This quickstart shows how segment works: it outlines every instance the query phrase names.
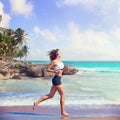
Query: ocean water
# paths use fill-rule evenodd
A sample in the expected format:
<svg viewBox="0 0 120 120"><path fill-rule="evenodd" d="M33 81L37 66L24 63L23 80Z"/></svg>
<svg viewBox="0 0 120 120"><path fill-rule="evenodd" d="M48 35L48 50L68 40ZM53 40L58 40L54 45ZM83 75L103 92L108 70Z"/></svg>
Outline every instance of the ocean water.
<svg viewBox="0 0 120 120"><path fill-rule="evenodd" d="M77 74L73 75L66 75L62 76L62 82L64 89L66 97L66 105L73 105L77 106L82 105L111 105L116 104L116 105L120 104L120 62L112 61L64 61L64 64L67 65L77 68L79 71ZM38 99L44 95L49 93L52 84L51 83L51 79L53 78L45 78L47 79L41 78L25 78L21 80L12 79L10 80L0 80L0 106L4 106L23 105L32 105L34 101ZM55 98L53 98L42 103L40 104L43 105L47 105L54 106L59 105L59 98L60 98L58 93L56 93L54 97ZM49 64L49 62L47 61L29 61L35 64Z"/></svg>

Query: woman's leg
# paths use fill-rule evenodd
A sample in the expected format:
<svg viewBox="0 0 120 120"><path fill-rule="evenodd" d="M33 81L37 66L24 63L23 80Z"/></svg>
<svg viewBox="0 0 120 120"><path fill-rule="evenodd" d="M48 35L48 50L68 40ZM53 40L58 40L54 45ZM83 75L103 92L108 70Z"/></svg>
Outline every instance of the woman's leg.
<svg viewBox="0 0 120 120"><path fill-rule="evenodd" d="M54 86L52 86L49 94L44 96L36 101L34 102L33 109L34 110L37 105L42 102L53 97L56 91L56 87Z"/></svg>
<svg viewBox="0 0 120 120"><path fill-rule="evenodd" d="M62 115L66 116L70 115L65 111L65 96L64 91L62 85L58 85L57 87L56 85L56 88L58 92L60 95L60 99L61 113Z"/></svg>

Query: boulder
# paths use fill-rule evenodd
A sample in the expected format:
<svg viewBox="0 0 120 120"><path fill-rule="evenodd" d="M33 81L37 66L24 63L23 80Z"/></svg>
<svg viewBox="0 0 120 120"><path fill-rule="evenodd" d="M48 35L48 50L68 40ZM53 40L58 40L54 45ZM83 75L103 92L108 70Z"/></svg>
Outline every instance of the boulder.
<svg viewBox="0 0 120 120"><path fill-rule="evenodd" d="M8 73L8 71L4 69L0 69L0 73L4 76L6 76Z"/></svg>
<svg viewBox="0 0 120 120"><path fill-rule="evenodd" d="M1 63L0 64L0 79L3 79L5 76L5 80L6 78L10 79L8 78L21 79L23 76L26 77L24 76L29 77L50 77L54 76L54 73L50 72L47 72L47 66L49 65L45 64L47 65L43 64L39 64L35 65L30 63L22 62L11 62L13 63L9 62L11 63L5 62ZM69 66L65 66L63 71L63 75L72 75L78 72L79 71L75 68Z"/></svg>
<svg viewBox="0 0 120 120"><path fill-rule="evenodd" d="M75 68L69 66L65 66L63 71L63 75L72 75L78 72L79 71Z"/></svg>
<svg viewBox="0 0 120 120"><path fill-rule="evenodd" d="M22 79L22 78L19 74L17 75L18 74L14 75L13 74L12 79Z"/></svg>
<svg viewBox="0 0 120 120"><path fill-rule="evenodd" d="M40 66L38 65L34 66L31 67L26 69L26 73L28 76L35 77L42 77L43 75L42 74L42 70Z"/></svg>

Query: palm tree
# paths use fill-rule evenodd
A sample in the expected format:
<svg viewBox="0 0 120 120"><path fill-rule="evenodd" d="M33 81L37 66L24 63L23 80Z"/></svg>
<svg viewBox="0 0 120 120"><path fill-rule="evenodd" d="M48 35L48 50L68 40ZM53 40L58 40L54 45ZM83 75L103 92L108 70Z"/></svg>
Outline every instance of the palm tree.
<svg viewBox="0 0 120 120"><path fill-rule="evenodd" d="M14 41L15 43L13 44L20 46L23 44L24 40L24 36L25 36L24 32L25 31L20 28L19 28L14 32L13 39L14 37Z"/></svg>
<svg viewBox="0 0 120 120"><path fill-rule="evenodd" d="M26 61L26 57L28 53L28 48L25 44L22 49L25 57L25 61Z"/></svg>
<svg viewBox="0 0 120 120"><path fill-rule="evenodd" d="M20 28L19 28L15 31L14 31L11 29L7 29L2 33L0 33L0 55L4 57L6 59L10 58L8 59L12 60L13 58L20 57L24 57L25 55L25 58L28 52L28 48L26 44L26 38L27 40L26 35L28 35L23 32L25 31ZM19 56L18 54L19 52Z"/></svg>

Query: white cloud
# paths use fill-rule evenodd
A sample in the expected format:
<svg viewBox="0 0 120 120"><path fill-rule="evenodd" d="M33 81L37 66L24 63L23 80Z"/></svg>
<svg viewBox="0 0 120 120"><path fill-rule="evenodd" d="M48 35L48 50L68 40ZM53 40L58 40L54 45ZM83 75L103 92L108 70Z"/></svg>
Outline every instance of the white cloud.
<svg viewBox="0 0 120 120"><path fill-rule="evenodd" d="M56 35L52 32L46 29L44 30L42 30L38 27L34 27L34 32L39 34L41 36L48 40L53 41L51 42L56 42L57 38L56 40Z"/></svg>
<svg viewBox="0 0 120 120"><path fill-rule="evenodd" d="M48 56L46 55L46 51L42 51L42 50L35 48L37 49L32 49L34 50L30 51L27 57L28 60L44 60L48 59Z"/></svg>
<svg viewBox="0 0 120 120"><path fill-rule="evenodd" d="M69 32L70 35L69 38L70 39L69 44L65 50L65 51L69 51L69 53L75 53L73 54L69 54L69 57L74 58L72 59L76 58L82 60L80 59L94 60L98 59L99 60L103 60L108 59L106 60L115 59L120 59L119 52L120 52L120 48L116 48L116 46L112 43L114 43L114 39L110 39L113 38L113 33L112 35L101 31L97 31L90 29L83 31L80 30L78 25L72 22L68 24ZM118 32L120 32L119 30ZM119 43L120 45L120 42Z"/></svg>
<svg viewBox="0 0 120 120"><path fill-rule="evenodd" d="M96 2L96 0L60 0L62 1L58 0L57 2L57 6L60 7L66 5L74 5L83 4L87 5L88 4L92 4Z"/></svg>
<svg viewBox="0 0 120 120"><path fill-rule="evenodd" d="M113 32L112 30L112 34L114 35L114 38L119 40L120 42L120 28L116 28L116 30L115 28Z"/></svg>
<svg viewBox="0 0 120 120"><path fill-rule="evenodd" d="M59 49L62 50L64 60L119 60L120 58L120 54L119 56L120 51L120 47L119 46L120 42L120 38L119 36L120 32L120 28L116 28L113 30L108 31L110 32L97 31L93 29L91 29L81 30L79 25L73 22L69 22L67 28L66 32L61 32L62 36L62 40L66 40L65 41L59 42L61 40L59 36L52 35L55 37L55 41L57 39L59 44ZM46 31L48 31L52 34L49 30L42 30L38 27L34 27L34 32L38 33L41 36L53 42L54 40L49 37L45 37L48 36ZM40 53L39 49L38 51L34 52L29 55L33 56L30 58L37 59L41 59L41 57L37 56L34 55L35 52L39 53L39 55L43 55L44 60L47 59L46 54L44 53ZM60 32L61 31L63 30L59 28ZM50 46L48 45L49 46L45 48L49 48ZM55 45L51 46L52 48Z"/></svg>
<svg viewBox="0 0 120 120"><path fill-rule="evenodd" d="M2 17L0 24L0 27L5 27L5 28L9 26L9 21L10 23L11 18L9 14L5 13L3 9L4 9L4 5L0 0L0 14Z"/></svg>
<svg viewBox="0 0 120 120"><path fill-rule="evenodd" d="M59 48L62 52L63 56L63 60L119 60L120 58L120 54L119 56L120 51L120 47L119 46L120 42L120 38L119 36L120 32L120 28L116 28L113 30L108 31L110 32L97 31L93 29L91 29L81 30L79 25L73 22L69 22L67 28L66 32L61 32L62 36L62 40L65 40L61 42L59 42L60 41L61 41L60 37L58 36L55 37L58 41L59 45L58 46ZM38 49L36 48L31 51L28 57L28 59L35 59L48 60L48 56L46 56L46 51L42 49L43 50L42 52ZM50 40L50 37L46 37L47 35L46 30L42 30L38 27L34 27L34 32L38 33L41 36L49 40ZM52 45L54 46L51 46L43 47L49 49L57 45L55 44ZM61 31L63 30L59 28L60 32ZM47 31L51 32L48 30L47 30ZM52 42L54 41L52 40L51 40ZM36 53L38 54L33 54ZM38 55L39 53L39 57Z"/></svg>
<svg viewBox="0 0 120 120"><path fill-rule="evenodd" d="M23 15L27 16L31 14L33 9L33 4L32 3L27 1L28 0L19 0L19 2L16 0L10 0L11 8L14 13Z"/></svg>
<svg viewBox="0 0 120 120"><path fill-rule="evenodd" d="M114 16L120 14L120 1L118 0L58 0L56 3L58 7L67 6L74 6L78 5L76 6L80 5L86 9L90 12L91 12L97 15L103 15L105 17L112 17L113 14Z"/></svg>

